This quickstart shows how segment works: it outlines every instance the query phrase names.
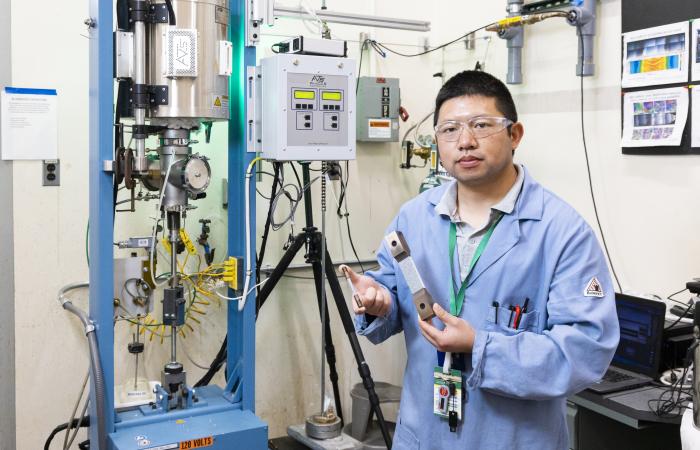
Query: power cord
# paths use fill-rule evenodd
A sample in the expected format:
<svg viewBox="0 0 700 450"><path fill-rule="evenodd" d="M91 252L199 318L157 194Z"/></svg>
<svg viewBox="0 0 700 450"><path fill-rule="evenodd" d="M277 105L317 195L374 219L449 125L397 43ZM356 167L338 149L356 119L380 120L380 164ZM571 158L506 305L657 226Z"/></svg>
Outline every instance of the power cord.
<svg viewBox="0 0 700 450"><path fill-rule="evenodd" d="M394 54L399 56L406 57L416 57L424 55L441 49L460 41L468 36L484 29L496 23L494 22L482 26L464 34L457 38L453 40L430 49L418 53L412 54L408 54L402 53L392 49L381 43L374 40L368 40L370 44L377 50L383 50Z"/></svg>
<svg viewBox="0 0 700 450"><path fill-rule="evenodd" d="M75 428L90 427L90 417L91 416L87 415L79 419L74 419L69 423L65 423L58 426L54 428L45 442L44 446L44 450L50 450L51 443L57 434L61 432L70 428Z"/></svg>
<svg viewBox="0 0 700 450"><path fill-rule="evenodd" d="M668 417L672 418L679 417L692 400L692 390L683 387L687 376L691 361L691 356L698 343L693 343L687 351L685 356L682 374L670 385L668 389L663 390L657 399L652 399L647 402L649 409L656 415L660 417Z"/></svg>
<svg viewBox="0 0 700 450"><path fill-rule="evenodd" d="M686 308L683 312L673 323L665 327L664 326L664 330L668 330L672 328L688 315L694 308L694 304L692 302L689 306L688 304ZM678 307L673 307L676 308Z"/></svg>
<svg viewBox="0 0 700 450"><path fill-rule="evenodd" d="M586 164L589 187L593 206L596 220L605 252L613 275L618 286L619 292L622 292L621 284L618 277L611 258L607 245L603 229L601 225L593 188L585 131L584 108L584 99L583 70L581 70L580 79L580 99L581 127L582 139ZM583 50L583 38L580 26L577 26L577 32L581 46ZM584 52L582 50L580 58L580 67L583 68L584 60Z"/></svg>
<svg viewBox="0 0 700 450"><path fill-rule="evenodd" d="M348 237L353 253L363 274L366 272L356 250L352 236L350 222L350 213L347 206L347 187L349 180L349 162L346 160L345 165L344 174L342 169L340 179L341 187L341 191L337 207L336 214L340 219L345 218ZM345 174L345 179L342 178Z"/></svg>

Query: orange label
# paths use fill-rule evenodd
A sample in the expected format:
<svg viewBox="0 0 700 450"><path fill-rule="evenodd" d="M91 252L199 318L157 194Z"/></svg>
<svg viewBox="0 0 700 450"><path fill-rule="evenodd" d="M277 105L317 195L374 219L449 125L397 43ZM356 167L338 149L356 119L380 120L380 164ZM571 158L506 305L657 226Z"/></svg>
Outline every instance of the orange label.
<svg viewBox="0 0 700 450"><path fill-rule="evenodd" d="M386 128L390 127L391 124L390 121L370 121L369 126L372 127L382 127Z"/></svg>
<svg viewBox="0 0 700 450"><path fill-rule="evenodd" d="M179 449L182 450L194 449L208 447L212 446L214 441L212 436L208 437L200 438L180 442L180 446Z"/></svg>

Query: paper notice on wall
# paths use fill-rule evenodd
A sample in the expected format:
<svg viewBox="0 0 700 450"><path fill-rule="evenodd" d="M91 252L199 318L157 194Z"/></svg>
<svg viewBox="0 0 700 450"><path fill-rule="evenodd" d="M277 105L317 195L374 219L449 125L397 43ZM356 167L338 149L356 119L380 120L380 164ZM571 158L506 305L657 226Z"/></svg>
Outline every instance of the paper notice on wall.
<svg viewBox="0 0 700 450"><path fill-rule="evenodd" d="M691 135L691 147L700 147L700 85L696 85L691 89L692 95L692 112Z"/></svg>
<svg viewBox="0 0 700 450"><path fill-rule="evenodd" d="M693 50L691 62L691 77L693 81L700 81L700 18L696 19L692 22L691 33L691 39L692 45L691 47Z"/></svg>
<svg viewBox="0 0 700 450"><path fill-rule="evenodd" d="M627 33L623 34L622 88L688 82L689 47L688 22L681 22L674 24L661 26Z"/></svg>
<svg viewBox="0 0 700 450"><path fill-rule="evenodd" d="M623 130L622 147L639 147L676 146L680 145L688 114L689 102L689 90L684 87L646 91L628 92L624 94L623 109Z"/></svg>
<svg viewBox="0 0 700 450"><path fill-rule="evenodd" d="M58 130L57 107L57 91L50 89L32 89L5 87L0 94L0 133L1 137L0 148L0 155L3 160L35 160L58 159Z"/></svg>

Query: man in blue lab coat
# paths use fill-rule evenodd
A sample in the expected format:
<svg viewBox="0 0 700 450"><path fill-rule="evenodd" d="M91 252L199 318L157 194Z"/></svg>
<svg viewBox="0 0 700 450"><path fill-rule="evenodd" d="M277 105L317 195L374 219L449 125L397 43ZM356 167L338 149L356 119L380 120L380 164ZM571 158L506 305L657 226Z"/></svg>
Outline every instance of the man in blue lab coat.
<svg viewBox="0 0 700 450"><path fill-rule="evenodd" d="M363 305L355 306L357 332L376 344L403 330L408 351L394 449L515 449L560 450L568 448L565 399L600 379L610 363L619 339L613 286L605 260L593 231L574 209L536 182L522 165L513 164L513 155L524 133L510 93L501 81L483 72L466 71L453 76L437 95L434 122L441 163L456 180L429 190L403 205L386 232L402 231L425 287L435 301L435 319L420 321L407 281L384 243L378 251L379 269L362 276L349 271ZM457 370L463 382L463 392L438 388L445 352L452 357L449 370Z"/></svg>

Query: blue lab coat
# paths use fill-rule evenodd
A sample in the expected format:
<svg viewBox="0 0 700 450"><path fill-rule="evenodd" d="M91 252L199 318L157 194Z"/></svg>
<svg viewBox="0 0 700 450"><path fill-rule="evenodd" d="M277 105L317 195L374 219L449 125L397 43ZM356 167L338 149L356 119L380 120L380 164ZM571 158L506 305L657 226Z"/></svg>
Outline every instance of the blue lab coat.
<svg viewBox="0 0 700 450"><path fill-rule="evenodd" d="M392 307L387 317L374 318L356 317L357 332L376 344L399 332L404 331L407 354L399 416L394 441L394 449L553 450L569 449L565 411L566 397L584 389L602 377L611 360L619 340L619 329L614 300L614 287L602 252L593 231L574 209L532 179L526 170L523 187L512 213L504 215L472 273L460 316L476 329L473 352L465 357L466 401L463 420L456 432L450 432L447 420L433 414L433 370L437 363L437 351L421 334L410 291L395 261L383 243L378 252L379 270L367 273L388 289L392 297ZM428 190L405 204L386 231L400 230L405 237L427 290L444 309L449 311L449 273L448 244L449 218L436 213L435 208L447 188L447 184ZM523 317L518 330L508 327L510 312L507 305L521 305L529 297L528 311ZM594 276L599 280L603 292L600 298L585 291ZM439 319L432 320L442 328ZM491 304L499 301L498 309Z"/></svg>

